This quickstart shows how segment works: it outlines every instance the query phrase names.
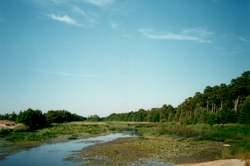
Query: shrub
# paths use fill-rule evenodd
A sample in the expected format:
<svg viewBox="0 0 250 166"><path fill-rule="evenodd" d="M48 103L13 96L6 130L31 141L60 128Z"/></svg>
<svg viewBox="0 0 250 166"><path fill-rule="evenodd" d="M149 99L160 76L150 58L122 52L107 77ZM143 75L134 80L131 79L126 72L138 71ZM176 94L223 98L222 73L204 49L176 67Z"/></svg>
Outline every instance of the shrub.
<svg viewBox="0 0 250 166"><path fill-rule="evenodd" d="M159 122L159 118L160 116L158 112L156 113L155 113L152 119L153 122Z"/></svg>
<svg viewBox="0 0 250 166"><path fill-rule="evenodd" d="M16 123L22 123L30 128L30 130L34 130L42 128L46 126L46 119L44 115L43 115L41 110L33 110L30 108L25 111L20 111L20 112L17 117L16 119Z"/></svg>
<svg viewBox="0 0 250 166"><path fill-rule="evenodd" d="M168 117L168 121L170 122L174 120L174 114L172 113L170 113Z"/></svg>
<svg viewBox="0 0 250 166"><path fill-rule="evenodd" d="M168 121L166 119L162 119L161 118L160 123L164 123Z"/></svg>
<svg viewBox="0 0 250 166"><path fill-rule="evenodd" d="M209 116L208 123L211 127L212 126L214 125L216 121L215 122L216 116L214 113L211 113Z"/></svg>
<svg viewBox="0 0 250 166"><path fill-rule="evenodd" d="M238 122L242 124L250 124L250 96L248 96L241 106L239 112L239 117Z"/></svg>
<svg viewBox="0 0 250 166"><path fill-rule="evenodd" d="M12 130L2 128L1 130L0 128L0 135L6 135L10 133L11 131Z"/></svg>

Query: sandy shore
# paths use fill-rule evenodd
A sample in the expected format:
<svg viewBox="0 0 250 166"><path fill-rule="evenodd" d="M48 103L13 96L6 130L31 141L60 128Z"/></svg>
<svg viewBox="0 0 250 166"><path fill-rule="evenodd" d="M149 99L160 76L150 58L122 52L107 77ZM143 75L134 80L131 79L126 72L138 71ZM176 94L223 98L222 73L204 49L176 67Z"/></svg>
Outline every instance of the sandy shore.
<svg viewBox="0 0 250 166"><path fill-rule="evenodd" d="M198 163L183 164L177 165L172 165L175 166L245 166L245 161L242 161L238 159L226 159L224 160L220 160L208 162Z"/></svg>

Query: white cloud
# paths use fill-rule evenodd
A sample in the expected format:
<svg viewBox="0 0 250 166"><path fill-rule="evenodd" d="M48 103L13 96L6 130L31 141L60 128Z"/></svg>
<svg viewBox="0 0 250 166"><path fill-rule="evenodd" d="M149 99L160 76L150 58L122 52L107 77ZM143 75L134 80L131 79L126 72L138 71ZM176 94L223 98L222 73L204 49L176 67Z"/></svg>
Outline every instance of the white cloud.
<svg viewBox="0 0 250 166"><path fill-rule="evenodd" d="M104 7L108 5L112 4L116 1L114 0L85 0L86 2L96 5L100 7Z"/></svg>
<svg viewBox="0 0 250 166"><path fill-rule="evenodd" d="M74 8L76 12L77 12L84 16L87 16L85 12L80 9L79 7L75 6L75 8Z"/></svg>
<svg viewBox="0 0 250 166"><path fill-rule="evenodd" d="M114 29L119 29L120 25L120 24L114 22L110 22L111 28Z"/></svg>
<svg viewBox="0 0 250 166"><path fill-rule="evenodd" d="M186 29L176 34L175 34L168 32L163 33L155 32L155 30L151 29L140 29L139 32L140 32L145 36L148 38L153 39L171 40L188 40L200 42L211 43L213 42L209 40L205 40L204 38L213 34L215 34L214 33L206 31L207 30L196 28L198 29Z"/></svg>
<svg viewBox="0 0 250 166"><path fill-rule="evenodd" d="M238 39L244 42L250 43L250 41L247 40L241 37L238 37Z"/></svg>
<svg viewBox="0 0 250 166"><path fill-rule="evenodd" d="M100 17L96 14L91 12L87 12L87 13L83 11L77 6L75 6L74 9L75 12L79 13L86 18L89 23L93 24L97 23L96 18Z"/></svg>
<svg viewBox="0 0 250 166"><path fill-rule="evenodd" d="M47 16L51 18L54 20L56 20L67 23L68 24L77 26L81 26L81 25L77 23L77 21L71 18L67 15L61 16L56 16L55 14L51 14Z"/></svg>
<svg viewBox="0 0 250 166"><path fill-rule="evenodd" d="M73 74L66 73L60 72L53 72L36 69L32 68L30 69L45 73L51 74L62 75L67 76L82 77L96 77L99 75L87 75Z"/></svg>
<svg viewBox="0 0 250 166"><path fill-rule="evenodd" d="M232 55L237 54L241 52L243 52L243 50L239 50L239 51L230 52L229 55Z"/></svg>
<svg viewBox="0 0 250 166"><path fill-rule="evenodd" d="M124 34L123 36L127 38L133 37L131 36L133 35L128 35Z"/></svg>

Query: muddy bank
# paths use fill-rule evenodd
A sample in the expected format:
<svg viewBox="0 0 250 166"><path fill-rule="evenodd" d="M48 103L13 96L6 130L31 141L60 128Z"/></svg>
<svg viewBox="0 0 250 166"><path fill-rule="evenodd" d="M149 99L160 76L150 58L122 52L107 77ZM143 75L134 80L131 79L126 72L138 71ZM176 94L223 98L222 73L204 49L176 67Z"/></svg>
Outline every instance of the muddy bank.
<svg viewBox="0 0 250 166"><path fill-rule="evenodd" d="M167 164L174 163L178 164L185 163L193 163L205 161L210 161L220 157L220 154L223 147L221 142L203 141L194 141L196 142L188 141L160 140L158 139L145 139L130 137L132 138L119 138L115 140L106 143L102 143L87 147L79 151L72 152L72 154L63 160L75 162L86 162L82 165L119 165L117 164L125 165L129 165L133 164L138 165L153 163Z"/></svg>
<svg viewBox="0 0 250 166"><path fill-rule="evenodd" d="M237 159L228 159L224 160L220 160L208 162L198 163L183 164L177 165L172 165L175 166L245 166L245 161L244 161Z"/></svg>

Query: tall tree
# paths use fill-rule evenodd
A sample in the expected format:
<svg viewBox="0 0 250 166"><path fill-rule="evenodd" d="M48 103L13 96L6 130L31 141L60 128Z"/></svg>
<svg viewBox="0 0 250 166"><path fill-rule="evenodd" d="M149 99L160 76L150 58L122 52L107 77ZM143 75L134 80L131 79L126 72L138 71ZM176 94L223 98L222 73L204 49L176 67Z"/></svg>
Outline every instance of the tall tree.
<svg viewBox="0 0 250 166"><path fill-rule="evenodd" d="M246 71L248 72L244 72L241 76L231 80L231 84L229 86L230 91L229 92L232 97L234 101L234 109L237 113L237 109L239 105L239 103L243 103L242 102L245 98L245 97L249 95L250 91L250 71Z"/></svg>
<svg viewBox="0 0 250 166"><path fill-rule="evenodd" d="M226 84L222 83L219 87L216 92L217 97L221 102L221 107L220 107L222 110L224 100L227 98L228 94L228 89Z"/></svg>
<svg viewBox="0 0 250 166"><path fill-rule="evenodd" d="M211 86L207 86L204 90L204 96L207 102L207 112L209 109L209 98L212 94L212 87Z"/></svg>

